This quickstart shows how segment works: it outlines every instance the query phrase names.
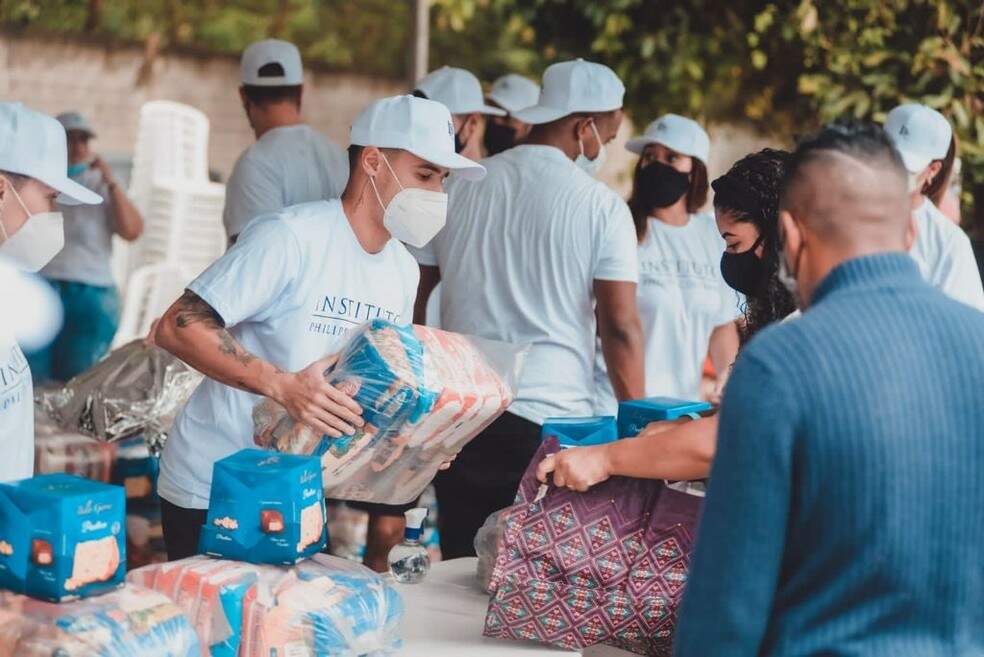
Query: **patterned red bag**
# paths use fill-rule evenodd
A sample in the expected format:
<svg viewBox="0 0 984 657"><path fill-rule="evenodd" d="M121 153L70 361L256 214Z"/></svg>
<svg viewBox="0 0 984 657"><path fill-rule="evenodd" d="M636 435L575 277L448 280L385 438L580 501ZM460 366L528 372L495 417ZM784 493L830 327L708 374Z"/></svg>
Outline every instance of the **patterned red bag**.
<svg viewBox="0 0 984 657"><path fill-rule="evenodd" d="M686 578L702 498L668 488L662 481L614 477L584 493L542 486L536 478L537 465L548 455L560 451L556 438L546 439L523 477L514 506L509 511L490 586L492 595L483 634L490 637L536 641L570 649L580 649L597 644L607 644L639 654L662 656L671 654L673 629Z"/></svg>

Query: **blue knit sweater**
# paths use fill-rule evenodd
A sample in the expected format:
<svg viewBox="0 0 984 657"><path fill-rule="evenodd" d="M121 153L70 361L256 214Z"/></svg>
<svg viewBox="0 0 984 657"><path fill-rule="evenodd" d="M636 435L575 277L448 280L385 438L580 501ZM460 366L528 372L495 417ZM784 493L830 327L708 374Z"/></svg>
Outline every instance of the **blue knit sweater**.
<svg viewBox="0 0 984 657"><path fill-rule="evenodd" d="M976 657L984 655L984 314L949 299L922 281L914 261L904 254L883 254L851 260L835 269L816 290L811 308L799 319L768 329L748 344L737 361L723 400L717 453L677 632L676 657L812 656L817 657Z"/></svg>

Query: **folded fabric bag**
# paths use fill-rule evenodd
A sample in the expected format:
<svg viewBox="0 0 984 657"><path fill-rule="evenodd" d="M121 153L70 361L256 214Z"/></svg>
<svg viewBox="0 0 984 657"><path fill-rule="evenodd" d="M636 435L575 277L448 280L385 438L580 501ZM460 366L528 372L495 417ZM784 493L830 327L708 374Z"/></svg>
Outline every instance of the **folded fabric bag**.
<svg viewBox="0 0 984 657"><path fill-rule="evenodd" d="M681 600L702 499L668 488L662 481L614 477L584 493L543 485L536 479L536 468L545 457L560 450L556 437L546 439L523 477L515 505L508 510L504 530L490 584L491 596L484 631L485 636L519 640L530 640L574 650L604 643L642 655L670 656L677 608Z"/></svg>

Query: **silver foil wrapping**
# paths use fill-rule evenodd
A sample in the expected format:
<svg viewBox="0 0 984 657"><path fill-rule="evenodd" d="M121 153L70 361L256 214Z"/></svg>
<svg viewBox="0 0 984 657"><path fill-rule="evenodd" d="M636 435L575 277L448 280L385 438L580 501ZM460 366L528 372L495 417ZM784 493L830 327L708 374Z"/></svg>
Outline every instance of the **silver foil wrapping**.
<svg viewBox="0 0 984 657"><path fill-rule="evenodd" d="M154 454L159 452L176 415L202 379L202 375L162 349L144 344L140 339L119 348L88 370L69 381L61 388L36 390L35 404L38 415L62 428L78 431L104 441L113 442L142 433Z"/></svg>

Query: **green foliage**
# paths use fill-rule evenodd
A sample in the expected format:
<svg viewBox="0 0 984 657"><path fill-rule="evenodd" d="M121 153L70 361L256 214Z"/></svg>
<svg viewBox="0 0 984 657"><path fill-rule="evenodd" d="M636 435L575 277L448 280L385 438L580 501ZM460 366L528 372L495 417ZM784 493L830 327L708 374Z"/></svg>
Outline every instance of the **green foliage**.
<svg viewBox="0 0 984 657"><path fill-rule="evenodd" d="M627 109L639 124L673 110L710 122L741 121L785 140L836 117L851 116L881 120L891 107L906 100L922 101L942 111L956 126L964 168L964 211L984 230L984 5L980 0L583 0L432 0L431 65L462 65L487 80L512 71L536 77L553 61L581 56L609 64L625 80ZM408 67L410 0L0 0L0 26L17 33L86 35L107 42L143 42L153 35L165 47L235 54L256 38L277 36L297 42L308 64L402 78Z"/></svg>
<svg viewBox="0 0 984 657"><path fill-rule="evenodd" d="M921 101L943 112L956 127L964 169L964 211L977 227L984 230L984 4L978 0L802 0L772 2L724 0L484 0L437 0L440 10L457 14L462 20L450 23L469 47L454 51L432 51L439 63L471 60L470 52L529 65L483 70L488 78L512 68L535 76L552 61L580 56L609 64L627 84L626 107L637 123L644 123L669 110L709 121L742 121L786 141L827 121L847 116L881 121L889 109L904 101ZM490 35L489 25L501 28Z"/></svg>

